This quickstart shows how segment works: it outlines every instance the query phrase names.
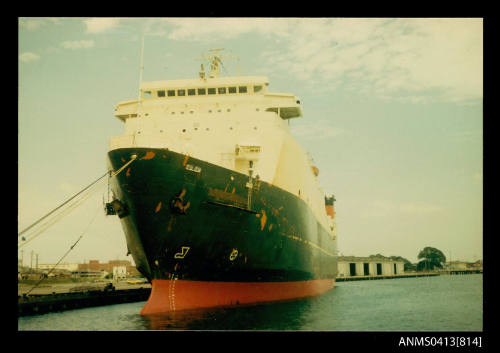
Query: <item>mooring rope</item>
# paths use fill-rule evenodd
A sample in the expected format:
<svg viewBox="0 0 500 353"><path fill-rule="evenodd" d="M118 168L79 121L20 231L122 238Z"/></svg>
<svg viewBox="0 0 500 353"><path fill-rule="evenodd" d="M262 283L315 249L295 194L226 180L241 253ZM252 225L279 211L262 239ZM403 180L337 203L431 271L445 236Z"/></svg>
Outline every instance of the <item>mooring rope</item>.
<svg viewBox="0 0 500 353"><path fill-rule="evenodd" d="M59 221L70 212L80 205L86 200L94 193L100 188L90 189L95 185L105 177L109 174L109 177L115 177L118 175L129 165L138 157L134 153L129 161L116 171L109 170L104 174L86 187L77 193L57 207L41 218L20 232L18 234L18 238L32 228L37 225L48 217L86 191L92 189L89 193L82 198L76 201L58 214L56 214L55 218L52 218L42 225L42 228L35 231L33 235L29 239L18 246L18 248L25 246L29 242L35 238L46 230L51 226Z"/></svg>
<svg viewBox="0 0 500 353"><path fill-rule="evenodd" d="M88 230L90 226L95 220L99 210L99 206L97 210L92 219L85 229L76 241L70 248L49 271L47 274L47 277L43 277L36 285L29 290L26 294L27 295L34 289L39 286L44 279L49 277L48 276L69 253L77 244ZM47 229L51 225L63 218L68 212L68 209L73 209L80 205L84 201L90 197L93 193L90 193L83 198L84 199L79 200L73 204L67 209L63 211L54 219L48 222L50 224L37 233L34 237L31 238L25 243L20 246L21 247L33 239ZM107 172L91 184L56 208L30 226L23 230L19 235L25 232L40 222L61 207L66 204L80 194L94 185L105 176L109 174L111 171ZM134 154L128 162L115 172L111 173L110 177L115 177L118 175L129 165L138 157Z"/></svg>
<svg viewBox="0 0 500 353"><path fill-rule="evenodd" d="M58 222L67 215L74 210L83 203L101 188L95 188L66 208L52 218L48 219L46 223L41 224L38 229L34 229L32 234L29 235L29 238L19 245L18 244L19 249L23 247L44 232L53 225Z"/></svg>
<svg viewBox="0 0 500 353"><path fill-rule="evenodd" d="M95 184L100 180L106 176L110 172L106 172L106 173L93 182L89 185L70 198L41 218L20 232L18 233L18 237L30 229L49 216L66 204L85 191Z"/></svg>
<svg viewBox="0 0 500 353"><path fill-rule="evenodd" d="M48 278L48 276L58 265L69 253L77 244L88 230L90 226L94 221L95 220L99 210L99 206L94 216L90 222L76 241L70 248L48 272L46 277L41 278L39 282L26 293L27 296L33 289L34 289L40 285L42 281L46 278Z"/></svg>

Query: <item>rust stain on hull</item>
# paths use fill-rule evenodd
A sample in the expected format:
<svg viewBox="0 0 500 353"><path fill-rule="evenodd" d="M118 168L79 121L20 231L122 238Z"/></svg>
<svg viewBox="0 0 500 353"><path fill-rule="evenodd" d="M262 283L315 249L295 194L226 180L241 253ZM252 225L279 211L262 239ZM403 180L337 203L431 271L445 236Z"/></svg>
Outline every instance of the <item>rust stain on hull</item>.
<svg viewBox="0 0 500 353"><path fill-rule="evenodd" d="M167 226L167 230L169 233L172 229L172 226L175 218L174 217L172 214L169 220L169 222Z"/></svg>
<svg viewBox="0 0 500 353"><path fill-rule="evenodd" d="M267 218L265 210L262 210L262 216L260 221L261 225L261 230L263 230L267 221Z"/></svg>
<svg viewBox="0 0 500 353"><path fill-rule="evenodd" d="M228 203L242 207L246 207L247 203L247 199L235 193L230 193L223 190L218 189L209 187L209 195L213 200L221 202Z"/></svg>
<svg viewBox="0 0 500 353"><path fill-rule="evenodd" d="M149 160L154 158L155 157L155 153L151 151L148 151L144 157L143 155L143 157L139 159L142 160Z"/></svg>
<svg viewBox="0 0 500 353"><path fill-rule="evenodd" d="M160 201L157 206L155 212L156 213L158 213L160 211L162 204L162 202Z"/></svg>
<svg viewBox="0 0 500 353"><path fill-rule="evenodd" d="M186 166L187 163L189 158L189 155L186 155L182 164L184 165L182 166Z"/></svg>

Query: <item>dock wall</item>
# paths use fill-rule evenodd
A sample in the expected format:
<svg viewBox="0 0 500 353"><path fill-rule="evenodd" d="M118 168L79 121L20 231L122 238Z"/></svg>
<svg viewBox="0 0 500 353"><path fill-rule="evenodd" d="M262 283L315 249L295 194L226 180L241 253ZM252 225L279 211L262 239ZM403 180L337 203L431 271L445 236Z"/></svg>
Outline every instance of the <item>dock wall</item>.
<svg viewBox="0 0 500 353"><path fill-rule="evenodd" d="M30 295L18 296L18 316L24 316L42 314L50 312L69 310L90 307L117 304L142 301L146 301L151 293L151 287L147 288L122 289L118 290L91 290L83 292L76 292Z"/></svg>

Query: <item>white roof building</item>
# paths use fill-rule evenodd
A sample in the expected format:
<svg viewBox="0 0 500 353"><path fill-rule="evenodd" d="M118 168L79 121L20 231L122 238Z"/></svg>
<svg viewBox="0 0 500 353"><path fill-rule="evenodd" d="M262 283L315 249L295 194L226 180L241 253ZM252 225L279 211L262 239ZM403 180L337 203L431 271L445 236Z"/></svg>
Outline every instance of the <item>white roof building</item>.
<svg viewBox="0 0 500 353"><path fill-rule="evenodd" d="M338 277L364 276L391 275L404 274L404 262L393 260L389 258L373 257L363 257L343 256L339 256L338 261Z"/></svg>

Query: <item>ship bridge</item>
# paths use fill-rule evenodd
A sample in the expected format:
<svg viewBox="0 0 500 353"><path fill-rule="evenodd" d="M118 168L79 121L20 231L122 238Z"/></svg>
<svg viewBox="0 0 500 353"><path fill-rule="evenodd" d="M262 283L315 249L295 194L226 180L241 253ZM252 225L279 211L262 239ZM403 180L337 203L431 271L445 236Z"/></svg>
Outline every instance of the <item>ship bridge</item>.
<svg viewBox="0 0 500 353"><path fill-rule="evenodd" d="M123 121L129 118L156 116L167 116L171 114L184 114L209 113L213 110L235 111L241 109L248 111L274 112L283 119L289 119L303 116L300 99L292 94L286 93L276 93L268 91L269 81L267 77L261 76L237 76L235 77L222 77L193 79L189 80L172 80L145 82L140 85L139 99L121 102L115 107L115 116Z"/></svg>

